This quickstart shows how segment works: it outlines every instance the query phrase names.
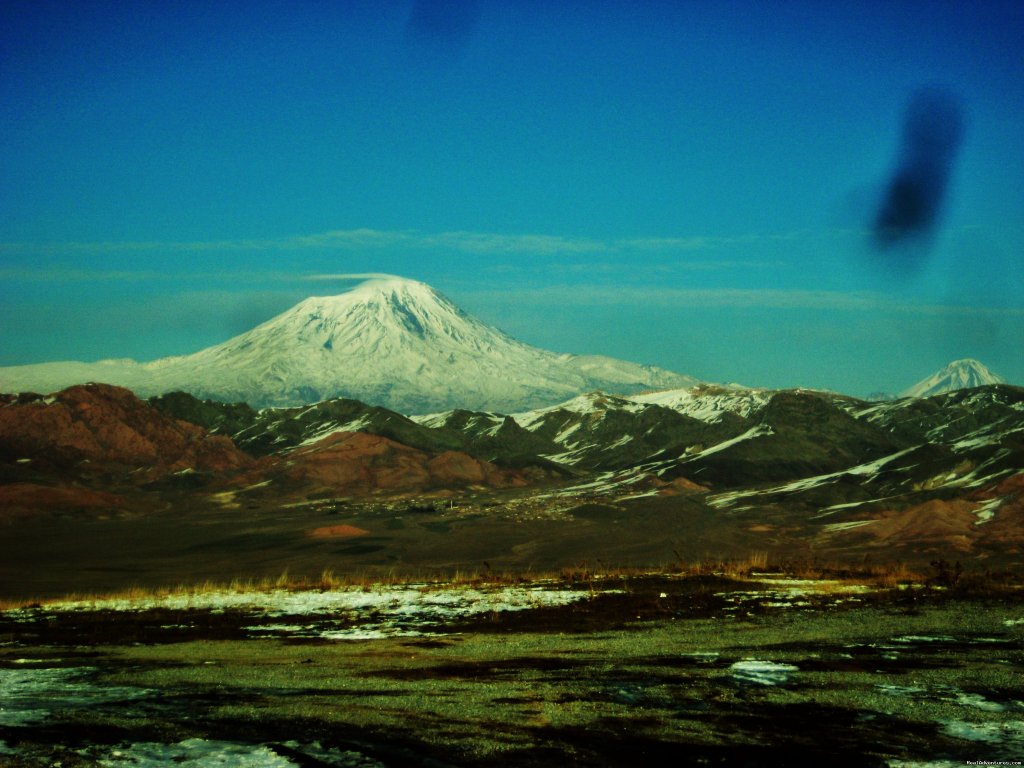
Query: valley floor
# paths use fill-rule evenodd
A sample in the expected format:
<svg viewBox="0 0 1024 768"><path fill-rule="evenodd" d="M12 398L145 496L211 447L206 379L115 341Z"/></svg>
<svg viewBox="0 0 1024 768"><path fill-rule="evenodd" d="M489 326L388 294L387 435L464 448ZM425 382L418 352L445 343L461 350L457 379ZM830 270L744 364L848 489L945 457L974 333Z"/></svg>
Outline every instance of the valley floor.
<svg viewBox="0 0 1024 768"><path fill-rule="evenodd" d="M637 498L538 495L530 490L468 492L454 498L322 499L287 505L229 492L136 513L44 515L0 523L0 600L32 599L204 583L275 579L283 573L315 579L324 571L376 580L449 578L458 573L557 573L565 569L663 568L676 565L758 558L775 563L854 569L899 566L930 575L935 561L961 562L969 573L1020 571L1021 560L1015 540L1008 537L1004 551L991 547L976 555L943 538L916 537L900 545L857 534L861 527L838 537L828 519L815 520L799 507L715 509L699 495Z"/></svg>
<svg viewBox="0 0 1024 768"><path fill-rule="evenodd" d="M985 594L920 586L882 587L849 580L811 581L759 573L746 578L654 575L598 579L582 574L576 581L457 585L401 584L303 592L197 592L37 605L0 611L0 765L145 766L168 765L302 766L791 765L951 766L973 761L1019 760L1024 750L1024 605L1019 592L1005 586Z"/></svg>

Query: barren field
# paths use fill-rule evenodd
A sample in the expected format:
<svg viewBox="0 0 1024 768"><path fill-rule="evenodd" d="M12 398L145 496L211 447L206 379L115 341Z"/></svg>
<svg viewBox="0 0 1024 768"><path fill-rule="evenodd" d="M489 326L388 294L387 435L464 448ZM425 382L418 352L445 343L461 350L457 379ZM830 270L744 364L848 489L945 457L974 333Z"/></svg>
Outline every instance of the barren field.
<svg viewBox="0 0 1024 768"><path fill-rule="evenodd" d="M0 523L0 599L52 598L74 593L114 592L136 587L157 588L181 584L275 578L283 572L314 578L324 570L379 579L394 577L432 579L489 571L529 574L573 569L662 568L676 564L763 557L776 563L822 564L842 568L905 565L923 573L931 573L931 561L964 559L973 571L1002 570L1020 563L1017 554L990 552L978 558L948 545L916 542L904 548L876 542L869 537L853 542L832 537L822 523L798 512L748 510L736 512L712 509L695 497L682 496L620 500L602 497L546 496L520 491L467 493L455 499L414 497L378 501L324 498L284 506L255 492L229 493L137 513L47 515Z"/></svg>
<svg viewBox="0 0 1024 768"><path fill-rule="evenodd" d="M368 766L693 765L811 765L948 766L968 760L1013 760L1024 754L1024 607L1012 585L982 590L849 579L799 579L778 574L606 575L582 572L559 580L422 584L400 583L309 589L180 590L11 607L0 615L0 763L9 766Z"/></svg>

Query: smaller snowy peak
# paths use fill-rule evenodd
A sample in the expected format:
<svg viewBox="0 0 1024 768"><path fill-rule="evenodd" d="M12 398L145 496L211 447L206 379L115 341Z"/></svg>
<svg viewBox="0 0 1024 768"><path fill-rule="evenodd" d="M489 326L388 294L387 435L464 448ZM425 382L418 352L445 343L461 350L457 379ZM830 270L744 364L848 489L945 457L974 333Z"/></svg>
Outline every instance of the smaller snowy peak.
<svg viewBox="0 0 1024 768"><path fill-rule="evenodd" d="M659 391L630 396L629 399L637 403L662 406L707 423L715 423L721 421L725 414L733 414L747 419L765 407L773 394L773 390L740 387L735 385L723 386L708 384L702 384L694 387Z"/></svg>
<svg viewBox="0 0 1024 768"><path fill-rule="evenodd" d="M524 412L512 414L512 417L519 426L529 430L537 429L546 417L552 414L564 413L584 416L603 413L612 410L622 410L633 412L640 410L643 406L636 403L633 399L606 394L598 389L555 405Z"/></svg>
<svg viewBox="0 0 1024 768"><path fill-rule="evenodd" d="M979 361L972 359L963 359L952 362L933 375L922 380L902 393L901 397L923 398L967 388L1006 383L1004 379L992 372Z"/></svg>

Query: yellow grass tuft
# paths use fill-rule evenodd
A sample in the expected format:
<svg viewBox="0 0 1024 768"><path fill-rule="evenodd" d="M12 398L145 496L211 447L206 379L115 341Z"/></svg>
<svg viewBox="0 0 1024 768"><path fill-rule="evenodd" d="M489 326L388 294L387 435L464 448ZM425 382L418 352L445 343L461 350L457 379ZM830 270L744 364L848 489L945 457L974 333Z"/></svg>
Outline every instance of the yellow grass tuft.
<svg viewBox="0 0 1024 768"><path fill-rule="evenodd" d="M277 590L299 591L362 590L415 584L437 589L452 587L497 587L544 583L556 583L589 589L591 596L606 588L627 588L631 580L655 577L684 579L711 576L743 581L782 577L832 582L837 590L854 583L885 590L934 584L935 574L916 572L903 563L851 566L847 563L798 560L775 562L764 552L753 552L744 557L723 560L708 558L687 562L677 555L676 560L656 566L613 565L597 560L564 567L556 571L499 570L484 562L479 569L464 569L420 571L372 570L339 574L326 566L316 576L294 575L286 569L277 576L247 577L237 576L225 582L208 579L196 583L153 587L133 586L105 593L70 593L57 598L0 599L0 612L63 602L93 602L113 600L137 601L172 596L191 596L221 592L242 593L264 593ZM955 588L965 594L1019 594L1024 587L1020 574L965 571Z"/></svg>

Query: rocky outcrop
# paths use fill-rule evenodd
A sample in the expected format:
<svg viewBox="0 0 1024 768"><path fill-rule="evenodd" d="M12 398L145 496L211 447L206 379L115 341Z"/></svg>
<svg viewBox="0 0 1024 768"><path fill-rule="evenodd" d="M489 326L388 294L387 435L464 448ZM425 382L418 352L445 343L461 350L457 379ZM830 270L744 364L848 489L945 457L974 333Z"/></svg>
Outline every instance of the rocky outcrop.
<svg viewBox="0 0 1024 768"><path fill-rule="evenodd" d="M3 397L0 401L0 462L34 466L66 472L72 468L93 476L131 476L134 483L146 482L172 473L191 471L219 473L247 467L253 460L235 447L230 438L210 435L201 427L166 416L138 399L128 389L98 384L74 386L48 397L30 394Z"/></svg>
<svg viewBox="0 0 1024 768"><path fill-rule="evenodd" d="M34 513L92 511L99 513L186 503L188 499L207 499L210 490L261 487L268 503L285 503L317 493L333 495L391 495L426 491L517 487L548 478L548 473L536 467L505 468L460 451L409 445L384 436L340 430L256 459L239 449L229 437L213 434L136 398L129 390L108 385L92 384L73 387L47 397L34 394L0 395L0 503L7 517L23 517ZM425 430L409 421L413 430Z"/></svg>

